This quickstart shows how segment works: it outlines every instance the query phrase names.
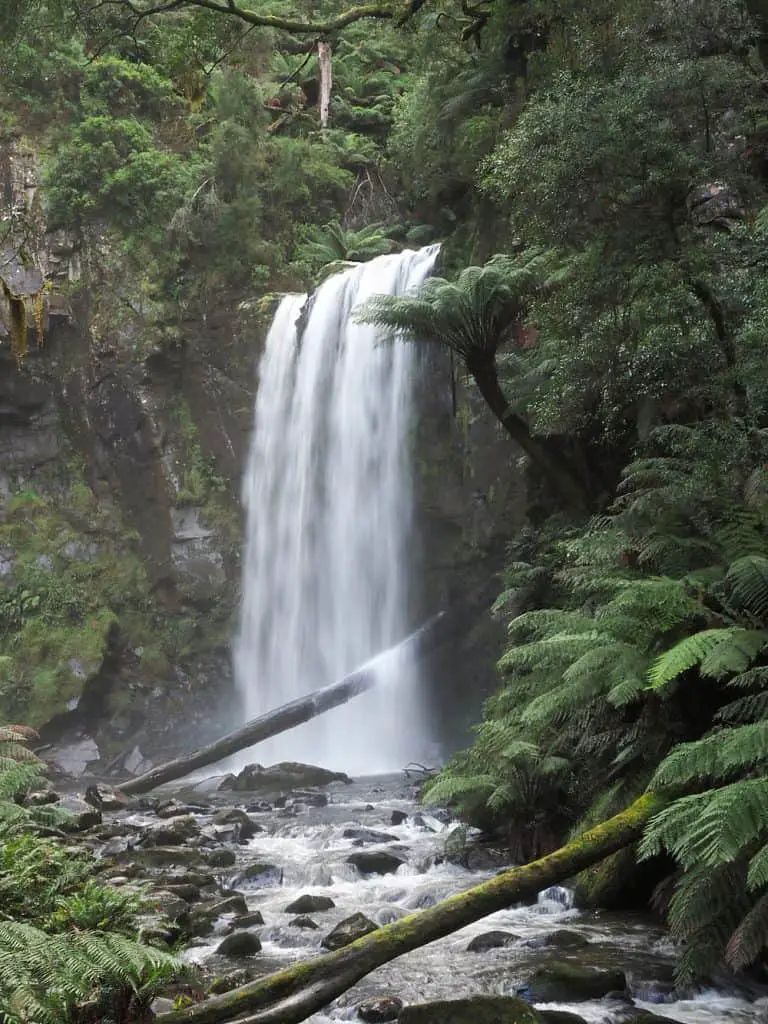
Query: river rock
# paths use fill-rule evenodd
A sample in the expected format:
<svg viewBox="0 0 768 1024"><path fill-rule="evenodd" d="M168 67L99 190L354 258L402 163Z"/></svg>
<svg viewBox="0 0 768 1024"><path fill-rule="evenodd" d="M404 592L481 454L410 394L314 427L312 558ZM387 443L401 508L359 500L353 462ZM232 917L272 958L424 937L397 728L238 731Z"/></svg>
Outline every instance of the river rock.
<svg viewBox="0 0 768 1024"><path fill-rule="evenodd" d="M248 931L240 931L227 936L219 945L215 952L220 955L237 957L242 956L252 956L261 951L262 946L259 937Z"/></svg>
<svg viewBox="0 0 768 1024"><path fill-rule="evenodd" d="M180 897L168 891L160 891L152 892L151 899L157 910L170 920L175 921L184 916L190 909L188 902Z"/></svg>
<svg viewBox="0 0 768 1024"><path fill-rule="evenodd" d="M661 1016L645 1011L637 1011L631 1016L624 1019L624 1024L676 1024L678 1023L667 1017Z"/></svg>
<svg viewBox="0 0 768 1024"><path fill-rule="evenodd" d="M299 805L307 807L322 808L327 806L329 801L327 794L314 789L310 790L299 789L292 792L285 802L288 805ZM278 806L277 800L274 806Z"/></svg>
<svg viewBox="0 0 768 1024"><path fill-rule="evenodd" d="M262 862L255 862L245 867L238 876L236 884L244 884L248 886L262 888L280 886L283 880L283 869L271 864Z"/></svg>
<svg viewBox="0 0 768 1024"><path fill-rule="evenodd" d="M180 846L158 846L125 851L118 859L123 860L128 859L132 860L141 867L150 868L159 868L172 866L193 867L200 864L202 856L198 849Z"/></svg>
<svg viewBox="0 0 768 1024"><path fill-rule="evenodd" d="M357 1016L367 1024L386 1024L391 1021L397 1020L403 1007L403 1000L397 997L384 995L367 999L357 1005Z"/></svg>
<svg viewBox="0 0 768 1024"><path fill-rule="evenodd" d="M201 890L198 886L190 884L177 884L172 883L164 885L164 890L173 895L190 903L199 902L202 898Z"/></svg>
<svg viewBox="0 0 768 1024"><path fill-rule="evenodd" d="M475 936L469 943L467 947L467 952L484 952L491 949L504 947L518 940L518 936L512 933L501 930L494 930Z"/></svg>
<svg viewBox="0 0 768 1024"><path fill-rule="evenodd" d="M398 1018L398 1024L540 1024L542 1019L534 1008L519 998L511 997L477 996L472 998L449 1001L440 1001L404 1007Z"/></svg>
<svg viewBox="0 0 768 1024"><path fill-rule="evenodd" d="M206 857L206 861L209 866L216 868L225 868L234 866L236 862L236 856L233 850L225 848L220 848L209 852Z"/></svg>
<svg viewBox="0 0 768 1024"><path fill-rule="evenodd" d="M232 922L233 929L242 929L265 924L262 912L257 910L237 915Z"/></svg>
<svg viewBox="0 0 768 1024"><path fill-rule="evenodd" d="M64 831L82 831L101 824L102 820L101 812L91 806L83 800L75 796L65 795L60 798L52 807L59 811L65 812L69 817L60 825Z"/></svg>
<svg viewBox="0 0 768 1024"><path fill-rule="evenodd" d="M383 874L394 873L406 861L386 851L361 851L350 855L346 859L347 863L354 865L361 874Z"/></svg>
<svg viewBox="0 0 768 1024"><path fill-rule="evenodd" d="M210 809L206 806L180 802L174 799L159 804L155 812L157 816L163 819L174 818L180 816L186 816L192 814L200 814L209 813Z"/></svg>
<svg viewBox="0 0 768 1024"><path fill-rule="evenodd" d="M559 929L541 936L535 936L524 941L523 945L530 948L540 948L544 947L567 950L583 949L589 945L589 940L579 933L568 929Z"/></svg>
<svg viewBox="0 0 768 1024"><path fill-rule="evenodd" d="M144 847L163 846L178 846L183 845L191 839L199 834L199 826L194 818L190 816L181 816L169 819L162 825L152 829L144 835L140 841L140 846Z"/></svg>
<svg viewBox="0 0 768 1024"><path fill-rule="evenodd" d="M294 914L305 914L319 912L335 908L335 904L333 900L326 896L306 894L299 897L286 907L284 912Z"/></svg>
<svg viewBox="0 0 768 1024"><path fill-rule="evenodd" d="M229 808L218 811L213 817L213 825L232 825L237 827L237 838L241 840L248 840L258 833L264 831L264 827L255 821L244 811L238 808Z"/></svg>
<svg viewBox="0 0 768 1024"><path fill-rule="evenodd" d="M349 784L353 781L345 774L306 764L294 762L283 762L266 768L258 764L248 765L236 776L224 780L219 787L223 790L229 789L239 792L251 792L255 791L274 792L327 785L337 781Z"/></svg>
<svg viewBox="0 0 768 1024"><path fill-rule="evenodd" d="M368 919L363 913L358 912L342 921L327 935L323 938L321 945L326 949L331 951L339 949L360 938L378 929L379 925Z"/></svg>
<svg viewBox="0 0 768 1024"><path fill-rule="evenodd" d="M571 1003L603 998L610 993L626 991L626 978L623 972L618 970L599 970L562 961L555 961L537 968L521 991L531 1002L562 1002Z"/></svg>
<svg viewBox="0 0 768 1024"><path fill-rule="evenodd" d="M372 843L382 843L397 842L397 837L388 833L360 827L354 828L346 828L343 833L343 838L353 840L355 845L362 845Z"/></svg>
<svg viewBox="0 0 768 1024"><path fill-rule="evenodd" d="M390 822L391 826L397 826L401 824L406 821L408 817L407 813L400 810L393 810L391 816Z"/></svg>
<svg viewBox="0 0 768 1024"><path fill-rule="evenodd" d="M312 919L312 918L306 915L301 915L288 922L290 926L296 927L308 930L318 930L319 926Z"/></svg>

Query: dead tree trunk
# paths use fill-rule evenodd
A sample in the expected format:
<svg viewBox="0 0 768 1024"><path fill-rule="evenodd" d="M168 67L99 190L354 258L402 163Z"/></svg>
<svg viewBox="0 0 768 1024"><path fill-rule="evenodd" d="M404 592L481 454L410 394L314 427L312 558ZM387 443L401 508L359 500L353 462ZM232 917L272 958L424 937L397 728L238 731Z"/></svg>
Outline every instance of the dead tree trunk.
<svg viewBox="0 0 768 1024"><path fill-rule="evenodd" d="M527 865L511 869L463 893L451 897L429 909L416 913L377 930L338 951L303 962L192 1007L158 1015L157 1024L217 1024L238 1018L238 1024L298 1024L331 1002L377 967L515 903L533 898L543 889L566 880L582 870L636 841L648 821L663 805L663 799L647 793L626 810L590 830L557 851Z"/></svg>
<svg viewBox="0 0 768 1024"><path fill-rule="evenodd" d="M412 634L400 644L362 666L340 681L302 697L258 717L239 729L199 749L158 766L118 787L124 794L138 794L147 792L160 785L183 777L195 770L215 763L239 751L280 733L287 731L345 703L354 697L372 688L377 682L377 660L389 654L423 654L437 646L448 638L445 614L440 614Z"/></svg>

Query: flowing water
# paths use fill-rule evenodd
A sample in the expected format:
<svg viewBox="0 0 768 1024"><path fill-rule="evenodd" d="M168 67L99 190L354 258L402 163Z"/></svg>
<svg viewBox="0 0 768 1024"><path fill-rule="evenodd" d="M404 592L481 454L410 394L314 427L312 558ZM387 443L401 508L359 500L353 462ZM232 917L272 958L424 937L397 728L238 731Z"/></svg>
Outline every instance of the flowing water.
<svg viewBox="0 0 768 1024"><path fill-rule="evenodd" d="M417 352L406 342L382 343L374 328L353 322L353 308L374 293L400 295L422 283L435 262L437 247L378 258L328 279L313 296L305 326L299 335L296 323L307 296L286 295L276 313L260 365L253 440L244 485L247 525L241 622L235 655L236 675L249 718L332 682L403 638L408 633L409 549L413 538L410 445ZM262 761L297 760L367 773L399 767L418 756L425 736L414 664L389 658L383 664L381 684L374 691L258 748Z"/></svg>
<svg viewBox="0 0 768 1024"><path fill-rule="evenodd" d="M247 895L249 908L261 910L265 924L254 929L263 943L263 953L247 964L265 975L295 960L321 954L321 938L343 919L359 911L381 926L468 888L494 875L499 866L473 872L444 860L445 842L454 825L425 813L420 820L409 786L399 777L389 776L329 787L330 802L326 808L286 808L256 815L265 829L240 850L243 863L258 861L278 867L268 887L249 889L239 880L236 887ZM661 930L644 917L579 911L571 908L568 890L557 888L540 895L537 904L507 909L379 968L326 1010L310 1018L312 1024L330 1024L355 1019L354 1006L369 995L393 994L410 1003L480 994L513 995L531 971L549 957L570 959L585 966L624 969L635 1005L684 1024L763 1024L768 1018L768 1000L752 1002L736 991L703 991L684 998L669 991L675 950ZM362 876L345 859L356 850L390 850L405 861L395 874ZM550 1007L571 1010L592 1024L618 1024L627 1016L627 1003L603 1000ZM285 908L301 894L329 896L336 907L309 915L319 926L317 931L294 927ZM540 944L543 936L561 927L581 934L590 945L580 950L549 951ZM497 929L512 932L518 939L509 946L480 953L466 951L472 937ZM390 834L390 841L356 847L354 838L343 833L361 826ZM216 934L188 951L188 958L197 962L209 960L222 936ZM402 824L390 825L393 809L410 815ZM233 966L232 961L222 961L217 970Z"/></svg>

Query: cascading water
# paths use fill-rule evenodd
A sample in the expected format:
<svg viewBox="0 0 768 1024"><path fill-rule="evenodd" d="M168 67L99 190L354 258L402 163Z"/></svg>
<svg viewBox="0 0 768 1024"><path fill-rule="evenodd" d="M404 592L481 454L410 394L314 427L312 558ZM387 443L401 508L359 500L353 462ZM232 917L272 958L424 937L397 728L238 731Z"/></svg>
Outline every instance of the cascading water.
<svg viewBox="0 0 768 1024"><path fill-rule="evenodd" d="M300 338L295 325L307 296L285 296L275 316L260 365L253 440L244 485L247 525L241 624L235 655L236 676L249 718L334 681L403 638L408 630L408 574L412 518L410 434L417 357L413 345L401 341L381 344L374 327L353 322L353 308L373 294L401 295L424 281L436 260L437 247L377 258L329 279L316 291ZM385 770L415 759L423 742L423 722L414 666L392 656L381 659L379 686L350 703L258 747L258 761L299 760L360 773Z"/></svg>

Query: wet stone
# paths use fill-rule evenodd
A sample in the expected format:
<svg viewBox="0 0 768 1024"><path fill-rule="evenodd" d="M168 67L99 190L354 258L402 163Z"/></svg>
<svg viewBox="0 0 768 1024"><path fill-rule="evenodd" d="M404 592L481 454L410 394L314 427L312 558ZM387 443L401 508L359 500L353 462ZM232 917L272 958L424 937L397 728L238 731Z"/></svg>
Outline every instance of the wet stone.
<svg viewBox="0 0 768 1024"><path fill-rule="evenodd" d="M312 920L312 918L306 915L301 915L288 922L290 926L308 930L319 930L319 925Z"/></svg>
<svg viewBox="0 0 768 1024"><path fill-rule="evenodd" d="M226 937L219 945L215 952L220 955L237 957L242 956L253 956L261 951L261 943L258 937L252 933L247 931L238 931Z"/></svg>
<svg viewBox="0 0 768 1024"><path fill-rule="evenodd" d="M258 833L264 831L264 827L251 818L245 811L237 808L229 808L218 811L213 817L213 824L219 826L230 825L235 827L237 838L241 840L248 840Z"/></svg>
<svg viewBox="0 0 768 1024"><path fill-rule="evenodd" d="M285 913L300 914L314 913L331 909L335 907L334 901L329 897L317 895L306 894L299 897L291 903L285 909Z"/></svg>
<svg viewBox="0 0 768 1024"><path fill-rule="evenodd" d="M396 872L405 861L389 852L383 851L363 851L352 854L346 858L347 862L355 866L361 874L386 874Z"/></svg>
<svg viewBox="0 0 768 1024"><path fill-rule="evenodd" d="M234 866L236 862L236 856L234 851L224 848L210 851L206 856L206 861L209 866L216 868L225 868Z"/></svg>
<svg viewBox="0 0 768 1024"><path fill-rule="evenodd" d="M530 948L539 948L543 947L566 950L583 949L589 945L589 940L577 932L567 929L559 929L541 936L534 936L524 941L523 945Z"/></svg>
<svg viewBox="0 0 768 1024"><path fill-rule="evenodd" d="M393 810L391 815L390 824L392 826L397 826L401 824L406 821L408 817L407 813L400 810Z"/></svg>
<svg viewBox="0 0 768 1024"><path fill-rule="evenodd" d="M540 1024L541 1019L537 1012L527 1003L520 999L512 997L478 996L472 998L448 1001L440 1001L404 1007L398 1018L398 1024Z"/></svg>
<svg viewBox="0 0 768 1024"><path fill-rule="evenodd" d="M556 961L537 968L519 993L534 1003L561 1002L571 1003L603 998L610 993L623 993L626 989L626 977L622 971L614 970L599 970L562 961Z"/></svg>
<svg viewBox="0 0 768 1024"><path fill-rule="evenodd" d="M343 838L353 840L355 845L396 842L397 837L388 833L360 827L358 828L346 828L343 833Z"/></svg>
<svg viewBox="0 0 768 1024"><path fill-rule="evenodd" d="M363 914L359 912L343 920L327 935L323 939L321 945L331 951L339 949L364 936L378 929L378 925Z"/></svg>
<svg viewBox="0 0 768 1024"><path fill-rule="evenodd" d="M505 947L518 940L518 936L512 933L500 930L494 930L474 937L469 943L466 951L475 953L482 952L492 949Z"/></svg>
<svg viewBox="0 0 768 1024"><path fill-rule="evenodd" d="M233 929L242 929L264 924L264 918L260 910L255 910L236 916L231 923Z"/></svg>
<svg viewBox="0 0 768 1024"><path fill-rule="evenodd" d="M280 886L283 879L283 870L274 865L261 862L256 862L246 867L238 876L237 884L246 884L250 887L262 888Z"/></svg>
<svg viewBox="0 0 768 1024"><path fill-rule="evenodd" d="M403 1001L399 997L386 995L367 999L357 1005L357 1016L367 1024L386 1024L391 1021L396 1021L403 1007Z"/></svg>

